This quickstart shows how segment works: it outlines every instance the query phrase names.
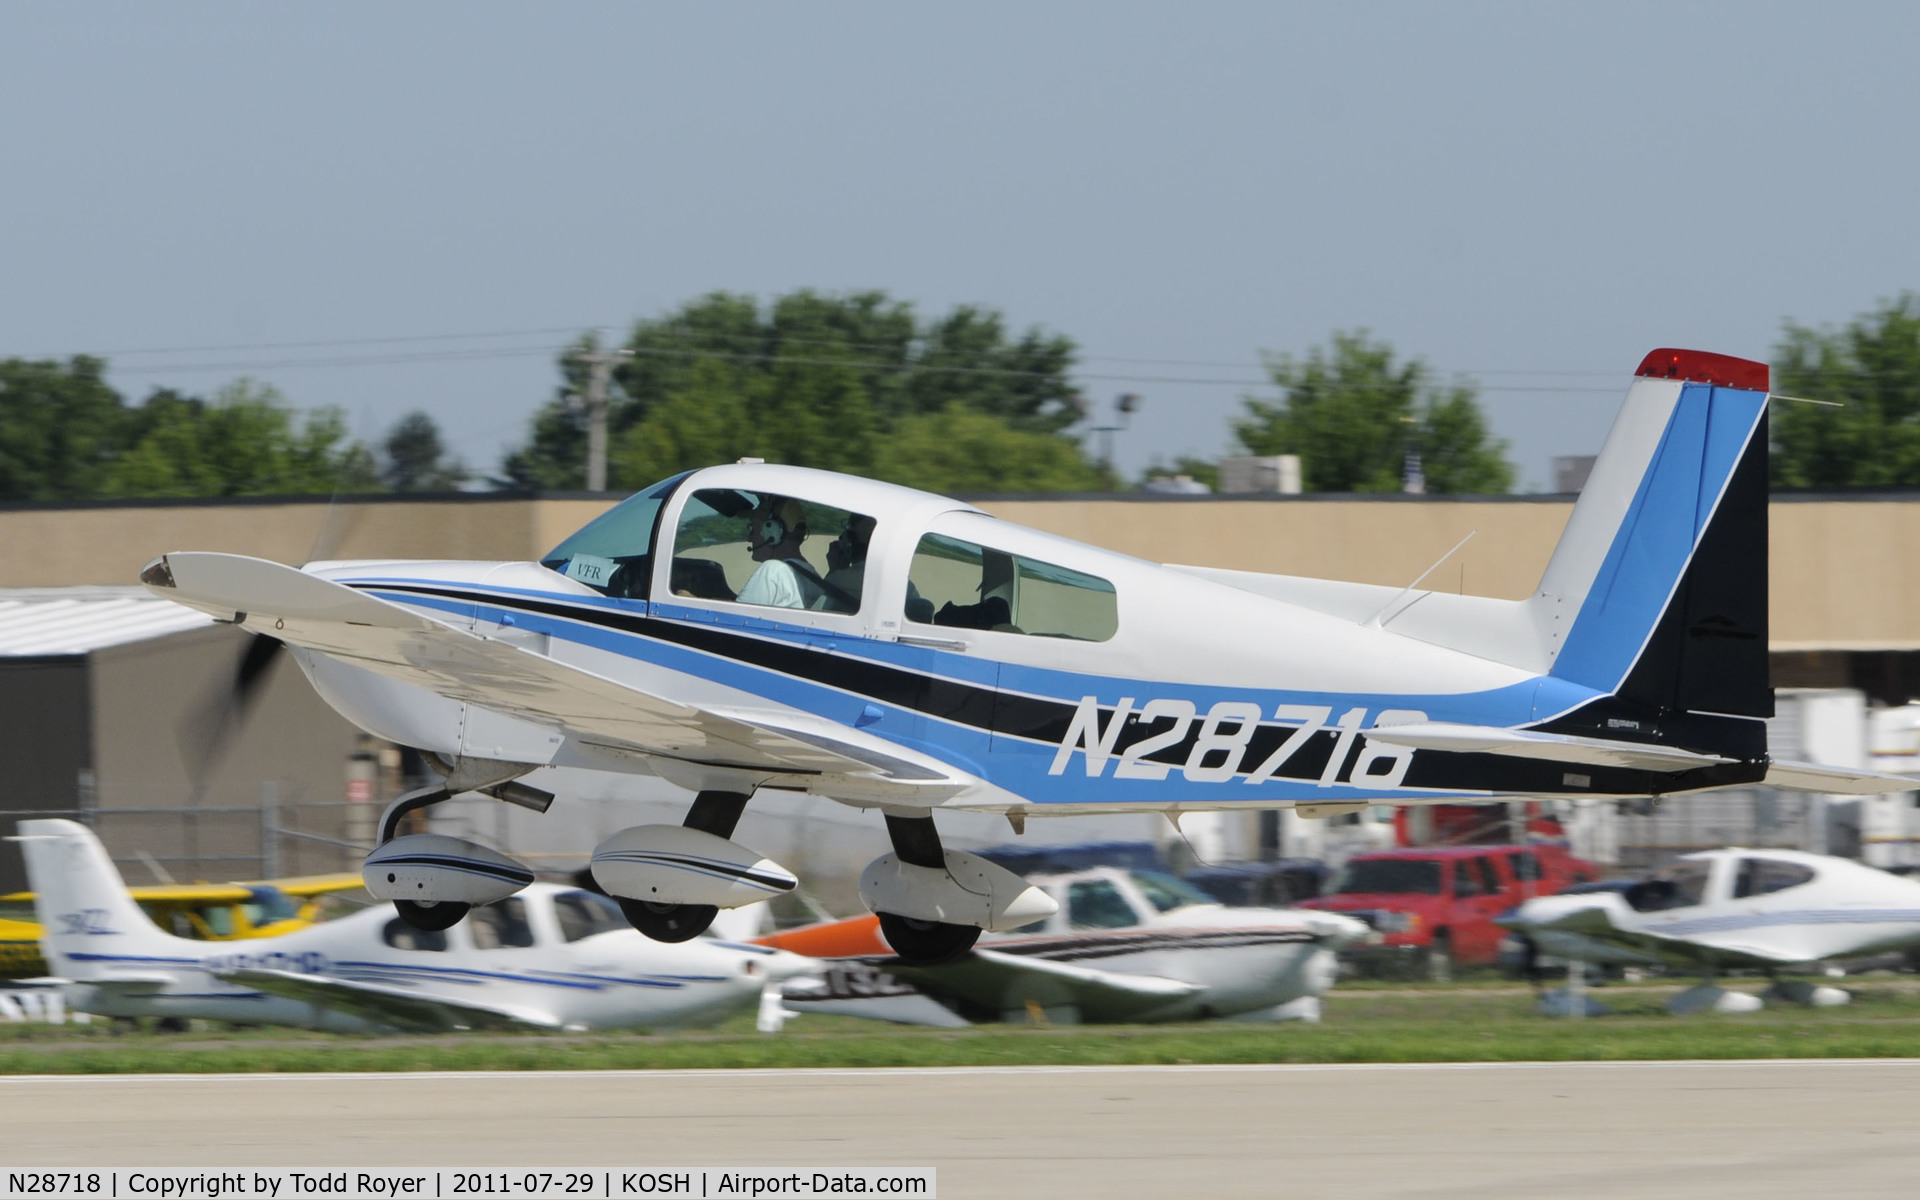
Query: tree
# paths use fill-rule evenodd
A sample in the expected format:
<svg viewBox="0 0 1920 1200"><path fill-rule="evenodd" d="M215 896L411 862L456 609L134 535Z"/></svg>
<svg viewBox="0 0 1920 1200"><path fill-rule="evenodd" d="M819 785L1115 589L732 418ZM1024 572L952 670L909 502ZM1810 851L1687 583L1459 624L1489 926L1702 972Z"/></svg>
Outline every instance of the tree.
<svg viewBox="0 0 1920 1200"><path fill-rule="evenodd" d="M1856 318L1842 329L1821 331L1790 323L1775 353L1772 386L1781 395L1829 402L1840 407L1787 403L1772 406L1771 477L1775 487L1877 486L1920 483L1920 295L1907 293Z"/></svg>
<svg viewBox="0 0 1920 1200"><path fill-rule="evenodd" d="M609 478L615 487L635 488L682 470L750 456L931 486L923 440L935 429L965 434L970 468L936 472L952 491L1002 490L1013 477L1032 490L1072 490L1101 479L1063 430L1079 418L1069 374L1075 350L1072 340L1035 329L1011 338L999 313L966 305L923 325L909 305L875 290L835 296L802 290L778 297L764 309L750 297L716 292L635 326L613 375L609 406ZM556 399L534 415L530 439L503 461L505 481L522 488L579 488L584 480L585 418L578 408ZM564 354L561 368L574 395L585 390L580 350L598 351L590 336ZM1015 457L1002 469L971 452L988 443Z"/></svg>
<svg viewBox="0 0 1920 1200"><path fill-rule="evenodd" d="M389 489L399 492L424 492L453 490L469 476L460 460L447 456L437 424L424 412L416 411L406 415L391 428L382 445L385 461L380 473L381 482Z"/></svg>
<svg viewBox="0 0 1920 1200"><path fill-rule="evenodd" d="M119 448L122 400L104 381L105 362L97 358L77 356L65 362L12 359L0 361L0 499L41 501L85 498L98 495Z"/></svg>
<svg viewBox="0 0 1920 1200"><path fill-rule="evenodd" d="M1110 490L1113 481L1069 439L1013 427L1002 419L956 404L937 413L909 416L879 445L874 476L939 493L1075 491Z"/></svg>
<svg viewBox="0 0 1920 1200"><path fill-rule="evenodd" d="M373 457L364 446L347 438L345 420L337 409L323 408L300 414L285 405L278 390L243 377L220 389L211 402L163 390L121 416L121 449L107 470L98 494L119 497L164 497L321 494L378 490Z"/></svg>
<svg viewBox="0 0 1920 1200"><path fill-rule="evenodd" d="M1511 488L1515 472L1505 458L1506 442L1492 438L1471 386L1460 383L1443 386L1431 381L1429 369L1418 358L1397 364L1391 347L1361 331L1334 333L1329 347L1314 347L1303 360L1283 355L1266 357L1267 372L1284 394L1277 402L1246 396L1246 415L1234 423L1235 435L1250 455L1298 454L1304 490L1323 492L1400 491L1407 451L1418 450L1428 492L1503 493Z"/></svg>

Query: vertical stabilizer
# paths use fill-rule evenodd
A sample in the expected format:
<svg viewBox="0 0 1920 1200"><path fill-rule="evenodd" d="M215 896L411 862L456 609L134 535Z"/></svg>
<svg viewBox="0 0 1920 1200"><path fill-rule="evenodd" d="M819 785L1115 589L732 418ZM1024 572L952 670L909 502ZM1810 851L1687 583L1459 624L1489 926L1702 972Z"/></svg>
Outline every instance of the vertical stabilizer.
<svg viewBox="0 0 1920 1200"><path fill-rule="evenodd" d="M1529 607L1548 652L1551 674L1657 712L1685 711L1752 717L1772 715L1767 656L1768 367L1761 363L1694 351L1658 350L1646 357Z"/></svg>
<svg viewBox="0 0 1920 1200"><path fill-rule="evenodd" d="M20 841L42 933L42 947L54 974L79 981L101 977L109 962L166 956L180 940L159 930L132 899L121 876L92 831L77 822L60 819L38 819L19 822Z"/></svg>

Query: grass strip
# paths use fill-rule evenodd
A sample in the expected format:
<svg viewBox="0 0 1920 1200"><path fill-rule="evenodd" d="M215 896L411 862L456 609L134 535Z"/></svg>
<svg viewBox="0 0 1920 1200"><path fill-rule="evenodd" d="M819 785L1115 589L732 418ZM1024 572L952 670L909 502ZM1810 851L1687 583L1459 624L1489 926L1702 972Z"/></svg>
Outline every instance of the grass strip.
<svg viewBox="0 0 1920 1200"><path fill-rule="evenodd" d="M1537 1017L1525 992L1449 992L1409 988L1400 993L1328 998L1326 1019L1318 1025L1217 1022L1185 1026L979 1027L963 1030L892 1028L844 1018L806 1017L775 1037L755 1033L746 1017L715 1030L681 1034L505 1035L370 1038L318 1034L289 1029L225 1030L179 1035L113 1032L104 1022L82 1027L10 1026L0 1029L0 1073L145 1073L867 1067L1265 1063L1461 1062L1920 1056L1920 992L1892 987L1860 989L1849 1007L1817 1011L1777 1005L1757 1014L1673 1018L1662 1007L1672 988L1598 992L1615 1014L1584 1021Z"/></svg>

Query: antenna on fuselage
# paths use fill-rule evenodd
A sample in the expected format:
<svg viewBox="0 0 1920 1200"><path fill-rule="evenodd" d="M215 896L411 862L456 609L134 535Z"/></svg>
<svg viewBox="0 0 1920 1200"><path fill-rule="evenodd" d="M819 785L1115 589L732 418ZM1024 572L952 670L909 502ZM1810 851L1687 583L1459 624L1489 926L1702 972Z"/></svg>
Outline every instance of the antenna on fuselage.
<svg viewBox="0 0 1920 1200"><path fill-rule="evenodd" d="M1477 529L1470 532L1458 543L1439 558L1413 581L1392 598L1389 602L1365 621L1363 625L1375 628L1382 627L1390 618L1386 618L1386 614L1406 596L1419 586L1422 582L1477 535ZM1394 616L1398 616L1400 612L1395 612Z"/></svg>

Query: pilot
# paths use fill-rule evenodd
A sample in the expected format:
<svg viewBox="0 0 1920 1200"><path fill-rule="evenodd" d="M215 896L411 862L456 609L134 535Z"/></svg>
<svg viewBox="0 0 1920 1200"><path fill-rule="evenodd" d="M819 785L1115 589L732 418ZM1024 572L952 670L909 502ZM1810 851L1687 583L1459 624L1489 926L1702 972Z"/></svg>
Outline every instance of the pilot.
<svg viewBox="0 0 1920 1200"><path fill-rule="evenodd" d="M826 593L816 569L801 554L801 546L807 535L804 513L799 501L786 497L764 496L750 515L749 542L752 558L760 565L736 598L740 603L782 608L805 609L817 607Z"/></svg>

